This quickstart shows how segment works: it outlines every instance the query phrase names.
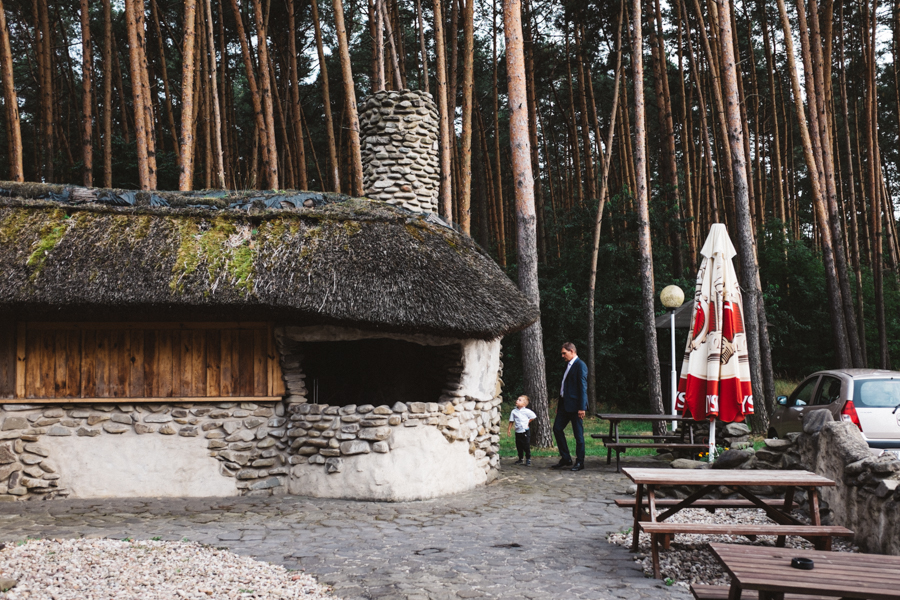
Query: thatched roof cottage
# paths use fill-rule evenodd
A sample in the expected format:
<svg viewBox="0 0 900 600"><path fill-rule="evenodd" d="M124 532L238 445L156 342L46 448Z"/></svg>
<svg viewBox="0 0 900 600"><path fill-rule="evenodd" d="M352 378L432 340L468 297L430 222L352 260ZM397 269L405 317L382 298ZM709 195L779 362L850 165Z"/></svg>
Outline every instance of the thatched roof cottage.
<svg viewBox="0 0 900 600"><path fill-rule="evenodd" d="M141 193L31 184L0 184L0 497L194 496L279 493L394 500L425 498L472 488L492 478L499 463L500 337L533 323L538 313L483 250L429 213L380 201L306 192L253 193Z"/></svg>

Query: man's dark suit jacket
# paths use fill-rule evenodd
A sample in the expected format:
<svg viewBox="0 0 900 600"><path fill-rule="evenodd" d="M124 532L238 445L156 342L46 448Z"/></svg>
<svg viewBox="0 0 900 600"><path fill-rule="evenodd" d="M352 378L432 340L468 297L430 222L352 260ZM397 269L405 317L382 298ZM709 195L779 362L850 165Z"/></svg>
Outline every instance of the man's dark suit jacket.
<svg viewBox="0 0 900 600"><path fill-rule="evenodd" d="M573 413L580 411L587 411L588 407L587 388L587 380L588 372L586 363L579 358L576 358L569 371L564 381L564 394L561 400L561 405L566 412Z"/></svg>

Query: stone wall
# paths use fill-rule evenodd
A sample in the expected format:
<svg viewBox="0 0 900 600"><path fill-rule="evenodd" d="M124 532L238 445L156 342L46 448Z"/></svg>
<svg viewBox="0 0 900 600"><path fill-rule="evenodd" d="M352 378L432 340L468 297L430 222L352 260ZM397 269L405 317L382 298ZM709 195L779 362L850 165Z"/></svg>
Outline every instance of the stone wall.
<svg viewBox="0 0 900 600"><path fill-rule="evenodd" d="M363 168L363 186L367 197L380 200L418 212L436 212L440 179L438 156L438 113L431 94L416 90L376 92L362 102L360 108L361 149Z"/></svg>
<svg viewBox="0 0 900 600"><path fill-rule="evenodd" d="M785 440L766 440L766 447L756 452L753 468L770 469L803 469L813 471L836 482L836 486L819 488L823 520L854 531L854 542L866 552L900 555L900 459L889 453L877 455L880 451L870 449L857 427L851 422L834 422L829 411L814 411L804 425L805 432L788 434Z"/></svg>
<svg viewBox="0 0 900 600"><path fill-rule="evenodd" d="M464 341L422 336L394 336L334 327L278 327L275 332L286 391L283 401L204 403L7 404L0 406L0 500L70 497L198 496L263 495L286 493L362 499L412 500L467 490L494 478L499 466L501 361L499 341ZM434 401L395 402L391 405L332 406L310 403L298 342L392 337L425 345L459 348L446 354L444 390Z"/></svg>
<svg viewBox="0 0 900 600"><path fill-rule="evenodd" d="M0 498L46 498L58 496L98 497L119 495L116 489L93 489L82 486L75 490L60 484L73 475L62 466L77 469L65 439L112 437L120 438L118 443L140 452L141 438L155 436L178 438L199 438L205 442L206 456L194 457L196 470L214 466L219 475L233 479L235 492L242 495L266 495L285 492L285 477L288 473L284 451L286 446L273 428L284 423L284 405L280 403L228 403L214 403L52 405L7 404L0 407ZM185 489L170 472L180 467L163 465L158 480L146 482L154 496L183 495L178 491ZM136 465L141 472L161 461L153 459L158 444L147 441L145 456L150 458L144 466ZM124 479L128 475L120 472L117 477ZM96 446L116 447L98 442Z"/></svg>
<svg viewBox="0 0 900 600"><path fill-rule="evenodd" d="M284 327L275 330L287 392L286 423L272 435L281 434L283 444L289 447L292 476L291 493L364 499L413 500L469 489L494 477L499 465L500 403L500 380L499 341L491 342L449 340L427 336L386 335L332 327ZM452 343L462 346L458 357L444 365L446 381L442 395L431 402L396 402L391 405L356 405L336 406L309 403L300 347L303 341L359 340L373 337L401 339L425 345L445 346ZM410 466L406 456L394 454L400 437L400 446L423 455L435 452L435 463ZM411 470L421 468L441 473L447 480L440 484L422 478L419 485L410 484ZM434 429L443 439L425 433L415 434L412 429ZM361 460L367 455L380 455L378 460ZM322 474L331 475L331 481L322 478Z"/></svg>

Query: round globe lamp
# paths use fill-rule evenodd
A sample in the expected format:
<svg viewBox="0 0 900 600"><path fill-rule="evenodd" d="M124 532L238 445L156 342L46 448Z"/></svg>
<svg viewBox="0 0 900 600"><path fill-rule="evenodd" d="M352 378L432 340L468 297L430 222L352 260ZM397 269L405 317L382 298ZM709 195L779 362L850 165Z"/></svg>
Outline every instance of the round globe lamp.
<svg viewBox="0 0 900 600"><path fill-rule="evenodd" d="M660 299L662 303L667 309L672 310L676 309L684 303L684 293L681 288L675 285L669 285L662 290L660 294Z"/></svg>
<svg viewBox="0 0 900 600"><path fill-rule="evenodd" d="M663 305L669 310L670 316L671 344L671 379L670 383L671 391L671 414L676 415L677 376L676 363L675 332L675 310L684 304L684 293L681 288L675 285L669 285L662 290L660 294L660 299ZM673 421L672 424L673 431L677 430L677 422Z"/></svg>

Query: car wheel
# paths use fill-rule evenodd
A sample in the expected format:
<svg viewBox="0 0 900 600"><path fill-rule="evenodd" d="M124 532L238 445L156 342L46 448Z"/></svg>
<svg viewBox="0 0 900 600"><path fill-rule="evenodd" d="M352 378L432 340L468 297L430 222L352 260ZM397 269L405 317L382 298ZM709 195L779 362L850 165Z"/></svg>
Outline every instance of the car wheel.
<svg viewBox="0 0 900 600"><path fill-rule="evenodd" d="M770 428L767 434L767 438L772 439L776 439L778 438L778 434L776 430L774 428Z"/></svg>

